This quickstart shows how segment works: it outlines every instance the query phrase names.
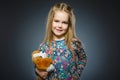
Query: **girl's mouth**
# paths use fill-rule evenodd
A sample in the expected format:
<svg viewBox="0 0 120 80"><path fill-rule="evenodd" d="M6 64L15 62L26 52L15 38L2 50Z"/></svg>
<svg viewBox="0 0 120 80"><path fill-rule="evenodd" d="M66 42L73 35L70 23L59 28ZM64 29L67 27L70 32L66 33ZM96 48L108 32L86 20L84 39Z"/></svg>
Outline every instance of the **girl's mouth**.
<svg viewBox="0 0 120 80"><path fill-rule="evenodd" d="M58 31L63 31L60 29L55 29Z"/></svg>

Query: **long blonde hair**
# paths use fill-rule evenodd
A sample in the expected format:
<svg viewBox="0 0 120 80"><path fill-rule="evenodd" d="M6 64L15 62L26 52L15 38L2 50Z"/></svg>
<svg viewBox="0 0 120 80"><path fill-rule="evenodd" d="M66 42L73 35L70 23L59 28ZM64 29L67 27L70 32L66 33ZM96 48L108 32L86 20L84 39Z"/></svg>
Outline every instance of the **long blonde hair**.
<svg viewBox="0 0 120 80"><path fill-rule="evenodd" d="M68 48L71 48L71 40L74 38L76 38L75 27L75 20L76 22L75 16L73 12L73 8L65 3L58 3L54 5L50 10L48 14L48 17L46 27L46 34L44 40L44 42L48 42L50 44L53 39L52 27L52 23L54 15L56 10L64 11L64 12L68 13L69 17L68 31L67 32L65 35L65 41Z"/></svg>

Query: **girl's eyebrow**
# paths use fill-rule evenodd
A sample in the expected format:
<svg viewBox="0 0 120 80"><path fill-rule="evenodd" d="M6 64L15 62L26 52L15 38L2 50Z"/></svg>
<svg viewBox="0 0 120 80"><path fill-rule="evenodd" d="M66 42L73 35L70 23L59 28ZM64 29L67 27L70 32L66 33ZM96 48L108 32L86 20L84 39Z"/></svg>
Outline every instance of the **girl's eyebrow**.
<svg viewBox="0 0 120 80"><path fill-rule="evenodd" d="M53 20L58 22L60 20L55 19Z"/></svg>
<svg viewBox="0 0 120 80"><path fill-rule="evenodd" d="M68 23L68 21L63 21L63 23Z"/></svg>

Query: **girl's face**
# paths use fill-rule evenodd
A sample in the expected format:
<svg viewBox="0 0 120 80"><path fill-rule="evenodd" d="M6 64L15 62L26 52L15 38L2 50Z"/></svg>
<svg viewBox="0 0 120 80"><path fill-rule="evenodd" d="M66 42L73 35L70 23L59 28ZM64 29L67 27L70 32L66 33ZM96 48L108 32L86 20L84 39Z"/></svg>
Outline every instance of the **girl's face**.
<svg viewBox="0 0 120 80"><path fill-rule="evenodd" d="M65 35L66 31L67 33L68 27L68 23L69 17L68 13L67 13L63 11L55 11L55 16L54 14L52 25L53 39L64 39Z"/></svg>

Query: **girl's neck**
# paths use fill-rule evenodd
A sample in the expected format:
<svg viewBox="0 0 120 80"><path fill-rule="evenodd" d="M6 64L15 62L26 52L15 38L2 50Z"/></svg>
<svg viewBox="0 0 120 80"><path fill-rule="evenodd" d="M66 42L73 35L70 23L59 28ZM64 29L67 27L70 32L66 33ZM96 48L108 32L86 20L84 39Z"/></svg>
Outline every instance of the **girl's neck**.
<svg viewBox="0 0 120 80"><path fill-rule="evenodd" d="M64 37L59 37L61 38L57 37L53 37L53 40L57 41L58 40L62 40L66 38Z"/></svg>

